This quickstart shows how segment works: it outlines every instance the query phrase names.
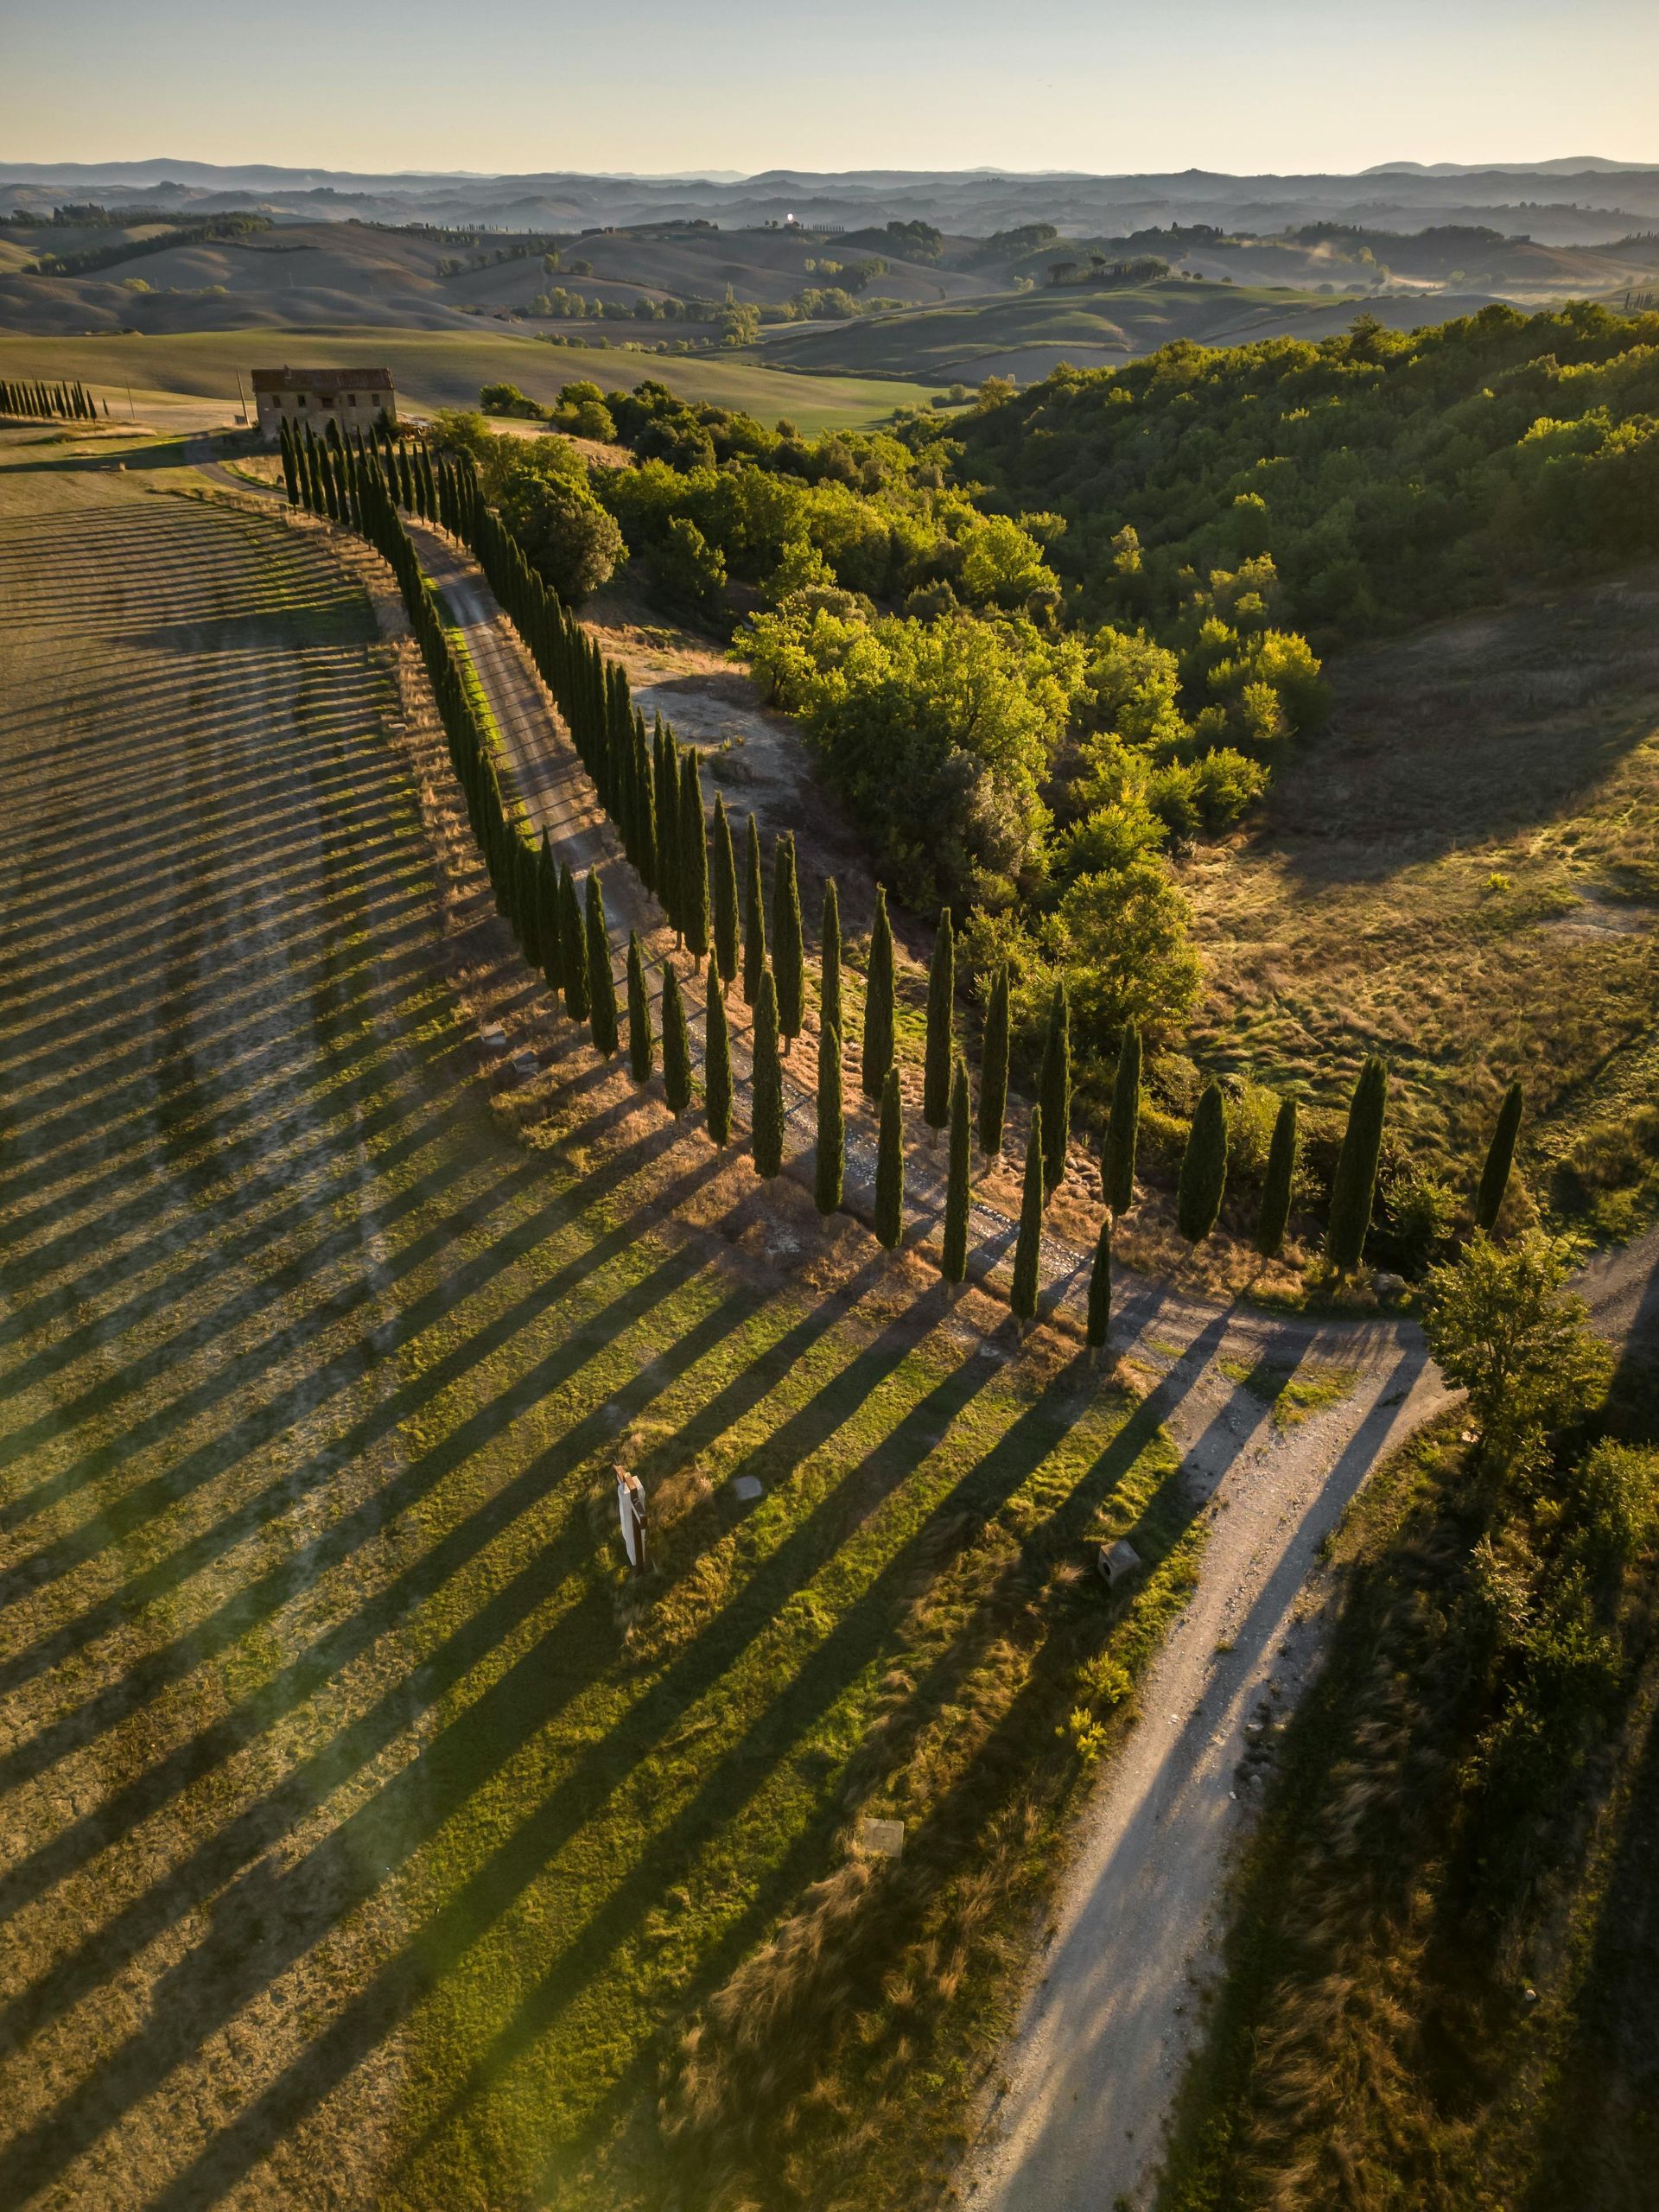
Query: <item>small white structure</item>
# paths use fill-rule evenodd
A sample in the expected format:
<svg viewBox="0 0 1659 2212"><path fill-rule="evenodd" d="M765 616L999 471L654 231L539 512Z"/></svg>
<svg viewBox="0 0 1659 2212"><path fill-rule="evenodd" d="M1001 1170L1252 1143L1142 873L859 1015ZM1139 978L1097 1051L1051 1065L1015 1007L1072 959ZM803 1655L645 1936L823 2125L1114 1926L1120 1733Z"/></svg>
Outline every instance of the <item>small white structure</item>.
<svg viewBox="0 0 1659 2212"><path fill-rule="evenodd" d="M1144 1563L1132 1544L1124 1539L1100 1548L1097 1560L1098 1569L1109 1587L1116 1587L1119 1582L1140 1570Z"/></svg>
<svg viewBox="0 0 1659 2212"><path fill-rule="evenodd" d="M284 420L300 431L308 425L315 435L322 436L330 420L335 422L342 434L356 429L366 434L382 421L393 424L397 418L395 391L390 369L359 366L320 369L283 367L251 370L257 429L267 442L276 442Z"/></svg>

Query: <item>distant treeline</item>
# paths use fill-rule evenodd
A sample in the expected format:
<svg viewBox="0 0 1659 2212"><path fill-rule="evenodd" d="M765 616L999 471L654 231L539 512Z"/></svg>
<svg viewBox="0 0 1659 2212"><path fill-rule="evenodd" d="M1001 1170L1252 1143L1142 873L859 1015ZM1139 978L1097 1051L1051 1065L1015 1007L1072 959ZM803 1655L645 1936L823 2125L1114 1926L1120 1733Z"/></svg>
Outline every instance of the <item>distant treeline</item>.
<svg viewBox="0 0 1659 2212"><path fill-rule="evenodd" d="M22 273L55 276L85 276L132 258L185 246L225 241L234 242L273 228L270 217L237 213L213 217L187 226L175 225L159 236L141 239L125 239L61 254L45 255L25 267Z"/></svg>
<svg viewBox="0 0 1659 2212"><path fill-rule="evenodd" d="M80 383L53 384L28 380L0 380L0 415L98 420L98 407L86 386Z"/></svg>

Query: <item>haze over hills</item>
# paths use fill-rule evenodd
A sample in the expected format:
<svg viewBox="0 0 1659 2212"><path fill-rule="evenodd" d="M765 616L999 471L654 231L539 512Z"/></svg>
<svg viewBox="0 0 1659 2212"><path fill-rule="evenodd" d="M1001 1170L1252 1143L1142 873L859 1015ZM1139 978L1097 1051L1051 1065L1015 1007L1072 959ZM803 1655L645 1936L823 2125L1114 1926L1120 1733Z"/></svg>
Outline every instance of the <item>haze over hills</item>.
<svg viewBox="0 0 1659 2212"><path fill-rule="evenodd" d="M478 319L563 345L724 353L801 371L944 385L1042 377L1061 362L1099 366L1183 337L1213 345L1286 334L1317 339L1344 328L1361 307L1396 328L1470 314L1495 300L1535 308L1580 298L1639 305L1659 281L1659 169L1604 164L1571 172L1585 203L1522 201L1518 194L1567 189L1555 169L1370 174L1358 177L1014 175L999 172L770 172L750 179L380 175L156 161L20 168L1 180L0 331L55 339L165 337L277 330L414 340L422 333L476 331ZM569 373L569 356L537 356L512 378L533 392Z"/></svg>
<svg viewBox="0 0 1659 2212"><path fill-rule="evenodd" d="M63 200L95 195L113 209L139 204L205 213L242 207L307 217L554 227L701 219L734 226L795 215L815 224L918 219L980 237L1032 221L1051 221L1066 235L1121 232L1175 220L1257 230L1334 219L1408 232L1447 222L1488 222L1555 245L1607 239L1659 219L1659 168L1588 156L1488 168L1392 163L1354 175L1231 175L1204 169L1126 175L882 169L823 173L788 168L740 176L588 175L562 171L496 175L433 173L378 174L253 163L222 166L168 157L134 162L0 164L0 206L45 210Z"/></svg>

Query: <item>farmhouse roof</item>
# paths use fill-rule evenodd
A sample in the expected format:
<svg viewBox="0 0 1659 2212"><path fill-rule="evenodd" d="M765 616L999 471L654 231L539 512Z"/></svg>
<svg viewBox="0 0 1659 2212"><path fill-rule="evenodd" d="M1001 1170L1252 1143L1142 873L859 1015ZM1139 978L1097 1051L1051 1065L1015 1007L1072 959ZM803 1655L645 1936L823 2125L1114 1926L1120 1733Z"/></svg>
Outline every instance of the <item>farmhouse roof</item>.
<svg viewBox="0 0 1659 2212"><path fill-rule="evenodd" d="M292 368L286 366L280 368L254 368L251 373L254 391L334 391L339 388L392 390L393 382L391 372L384 367Z"/></svg>

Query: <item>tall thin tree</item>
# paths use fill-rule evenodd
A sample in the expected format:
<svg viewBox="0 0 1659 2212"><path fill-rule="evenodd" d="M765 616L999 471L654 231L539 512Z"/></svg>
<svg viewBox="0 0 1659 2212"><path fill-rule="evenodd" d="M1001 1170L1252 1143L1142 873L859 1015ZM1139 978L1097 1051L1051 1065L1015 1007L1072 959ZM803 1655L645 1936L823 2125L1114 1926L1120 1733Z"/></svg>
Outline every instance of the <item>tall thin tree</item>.
<svg viewBox="0 0 1659 2212"><path fill-rule="evenodd" d="M959 1053L955 1058L951 1077L949 1111L950 1135L946 1198L943 1234L942 1271L944 1281L953 1288L963 1282L966 1276L971 1197L972 1118L967 1068Z"/></svg>
<svg viewBox="0 0 1659 2212"><path fill-rule="evenodd" d="M683 941L698 963L709 949L710 895L706 828L700 780L700 757L695 747L686 747L683 758L677 867Z"/></svg>
<svg viewBox="0 0 1659 2212"><path fill-rule="evenodd" d="M1357 1081L1332 1185L1325 1250L1330 1265L1338 1274L1347 1273L1358 1264L1371 1219L1386 1109L1387 1068L1382 1058L1373 1055L1366 1059Z"/></svg>
<svg viewBox="0 0 1659 2212"><path fill-rule="evenodd" d="M1224 1095L1217 1083L1211 1082L1201 1095L1193 1116L1179 1180L1177 1198L1178 1228L1182 1236L1193 1245L1204 1240L1216 1226L1224 1193L1227 1166L1227 1137Z"/></svg>
<svg viewBox="0 0 1659 2212"><path fill-rule="evenodd" d="M643 1085L652 1075L654 1061L654 1042L652 1027L650 1004L641 952L636 931L630 930L627 956L626 984L630 1072L634 1084Z"/></svg>
<svg viewBox="0 0 1659 2212"><path fill-rule="evenodd" d="M662 1008L664 1078L667 1104L677 1119L683 1116L691 1103L693 1090L693 1070L689 1031L681 985L671 962L665 963Z"/></svg>
<svg viewBox="0 0 1659 2212"><path fill-rule="evenodd" d="M1478 1227L1490 1235L1497 1225L1512 1169L1523 1111L1523 1085L1517 1080L1510 1084L1503 1097L1485 1159L1475 1202L1475 1219Z"/></svg>
<svg viewBox="0 0 1659 2212"><path fill-rule="evenodd" d="M714 817L712 878L713 937L715 962L721 983L728 986L736 976L739 954L739 899L734 856L728 820L721 795L717 793Z"/></svg>
<svg viewBox="0 0 1659 2212"><path fill-rule="evenodd" d="M705 1063L706 1107L709 1131L712 1141L719 1147L728 1143L732 1135L733 1082L729 1032L725 1001L715 966L711 963L707 971L706 998Z"/></svg>
<svg viewBox="0 0 1659 2212"><path fill-rule="evenodd" d="M1111 1308L1111 1275L1112 1215L1105 1214L1096 1242L1089 1285L1086 1335L1087 1344L1096 1359L1109 1340Z"/></svg>
<svg viewBox="0 0 1659 2212"><path fill-rule="evenodd" d="M982 1052L979 1111L979 1143L982 1153L992 1160L999 1156L1002 1149L1008 1081L1009 1046L1009 982L1006 964L997 970L988 1006Z"/></svg>
<svg viewBox="0 0 1659 2212"><path fill-rule="evenodd" d="M1042 1106L1040 1103L1033 1108L1025 1167L1022 1201L1011 1290L1011 1307L1022 1335L1036 1315L1040 1281L1040 1260L1045 1191L1045 1160Z"/></svg>
<svg viewBox="0 0 1659 2212"><path fill-rule="evenodd" d="M954 937L949 909L943 912L936 935L929 972L924 1070L923 1117L930 1131L930 1141L934 1144L950 1118L951 1084L956 1054L954 1026L955 995Z"/></svg>
<svg viewBox="0 0 1659 2212"><path fill-rule="evenodd" d="M561 862L560 900L564 997L567 1014L574 1021L583 1021L588 1017L588 963L584 920L569 862Z"/></svg>
<svg viewBox="0 0 1659 2212"><path fill-rule="evenodd" d="M761 978L767 969L767 951L760 842L757 819L752 812L748 817L746 852L743 963L743 994L746 1004L753 1008L759 998Z"/></svg>
<svg viewBox="0 0 1659 2212"><path fill-rule="evenodd" d="M894 949L884 887L878 886L868 972L861 1063L862 1089L871 1100L882 1098L886 1077L894 1060Z"/></svg>
<svg viewBox="0 0 1659 2212"><path fill-rule="evenodd" d="M837 887L834 877L825 880L822 911L821 931L820 1022L822 1027L833 1029L840 1038L844 1036L842 980L842 942Z"/></svg>
<svg viewBox="0 0 1659 2212"><path fill-rule="evenodd" d="M1044 1135L1043 1170L1045 1202L1051 1197L1065 1174L1070 1133L1072 1079L1068 994L1063 977L1054 984L1039 1087Z"/></svg>
<svg viewBox="0 0 1659 2212"><path fill-rule="evenodd" d="M804 1026L805 988L804 935L797 874L795 842L792 832L785 831L779 836L774 844L772 958L780 1029L785 1055Z"/></svg>
<svg viewBox="0 0 1659 2212"><path fill-rule="evenodd" d="M903 1236L904 1144L902 1102L897 1068L890 1065L881 1083L874 1227L880 1243L889 1251L898 1249Z"/></svg>
<svg viewBox="0 0 1659 2212"><path fill-rule="evenodd" d="M597 870L590 870L585 882L585 932L589 1027L594 1049L605 1058L615 1053L618 1044L618 1012L602 889Z"/></svg>
<svg viewBox="0 0 1659 2212"><path fill-rule="evenodd" d="M754 1009L752 1077L753 1124L752 1151L757 1173L768 1180L780 1173L783 1160L784 1109L775 984L769 967L762 975Z"/></svg>
<svg viewBox="0 0 1659 2212"><path fill-rule="evenodd" d="M1298 1146L1298 1108L1294 1098L1285 1098L1279 1105L1269 1145L1255 1248L1265 1258L1274 1258L1281 1249L1292 1205Z"/></svg>
<svg viewBox="0 0 1659 2212"><path fill-rule="evenodd" d="M1142 1064L1141 1037L1136 1023L1127 1021L1120 1040L1108 1126L1102 1155L1102 1179L1103 1200L1114 1218L1123 1214L1133 1205L1137 1149Z"/></svg>
<svg viewBox="0 0 1659 2212"><path fill-rule="evenodd" d="M817 1110L815 1175L815 1201L819 1215L829 1217L840 1208L843 1192L845 1158L844 1113L842 1086L841 1040L835 1028L824 1026L819 1031L817 1061Z"/></svg>

